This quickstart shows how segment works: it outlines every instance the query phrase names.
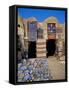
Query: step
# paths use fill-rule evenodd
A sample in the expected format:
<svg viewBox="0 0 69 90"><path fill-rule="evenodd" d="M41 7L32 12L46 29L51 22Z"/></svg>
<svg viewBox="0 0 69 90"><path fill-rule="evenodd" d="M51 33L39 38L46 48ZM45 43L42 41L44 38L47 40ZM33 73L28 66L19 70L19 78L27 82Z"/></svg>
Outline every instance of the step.
<svg viewBox="0 0 69 90"><path fill-rule="evenodd" d="M37 51L37 54L42 53L42 54L47 52L45 51L41 50L43 51Z"/></svg>
<svg viewBox="0 0 69 90"><path fill-rule="evenodd" d="M44 39L39 39L35 42L39 43L37 42L46 42L46 40Z"/></svg>
<svg viewBox="0 0 69 90"><path fill-rule="evenodd" d="M39 46L37 43L36 48L43 47L41 48L46 48L46 44L40 45Z"/></svg>
<svg viewBox="0 0 69 90"><path fill-rule="evenodd" d="M36 52L37 51L46 51L46 48L37 48Z"/></svg>
<svg viewBox="0 0 69 90"><path fill-rule="evenodd" d="M40 45L46 45L46 42L38 42L35 44Z"/></svg>
<svg viewBox="0 0 69 90"><path fill-rule="evenodd" d="M46 53L37 53L37 57L46 57Z"/></svg>
<svg viewBox="0 0 69 90"><path fill-rule="evenodd" d="M36 43L36 50L37 52L36 53L38 58L41 57L43 58L46 57L46 40L42 39L38 39Z"/></svg>

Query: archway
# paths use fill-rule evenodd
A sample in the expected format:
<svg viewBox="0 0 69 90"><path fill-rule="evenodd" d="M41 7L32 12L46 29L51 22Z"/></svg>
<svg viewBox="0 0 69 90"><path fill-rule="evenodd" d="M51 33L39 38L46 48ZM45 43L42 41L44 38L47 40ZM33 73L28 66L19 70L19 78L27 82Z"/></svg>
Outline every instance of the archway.
<svg viewBox="0 0 69 90"><path fill-rule="evenodd" d="M56 40L54 39L48 39L46 43L47 54L47 58L49 56L53 56L55 54L56 46Z"/></svg>

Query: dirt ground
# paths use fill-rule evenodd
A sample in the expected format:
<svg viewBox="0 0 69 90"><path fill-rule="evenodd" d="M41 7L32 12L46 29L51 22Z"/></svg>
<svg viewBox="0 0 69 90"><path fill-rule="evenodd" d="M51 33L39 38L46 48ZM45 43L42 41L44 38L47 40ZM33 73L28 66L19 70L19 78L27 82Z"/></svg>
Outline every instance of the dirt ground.
<svg viewBox="0 0 69 90"><path fill-rule="evenodd" d="M57 58L53 56L51 56L47 58L48 64L49 69L52 77L54 79L52 80L65 79L65 61L63 61L57 60Z"/></svg>

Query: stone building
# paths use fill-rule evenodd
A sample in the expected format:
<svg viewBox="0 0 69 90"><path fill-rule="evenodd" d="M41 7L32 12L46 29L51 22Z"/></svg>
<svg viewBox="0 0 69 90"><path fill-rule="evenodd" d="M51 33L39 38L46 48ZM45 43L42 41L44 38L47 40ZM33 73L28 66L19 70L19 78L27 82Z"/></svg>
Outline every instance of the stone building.
<svg viewBox="0 0 69 90"><path fill-rule="evenodd" d="M32 58L41 57L45 58L46 57L56 55L60 56L64 55L64 51L65 37L65 24L58 23L60 22L57 20L58 19L52 16L48 18L46 18L43 22L39 22L35 19L37 18L32 17L27 19L24 19L18 16L18 35L22 38L20 38L24 49L27 49L28 53L28 58Z"/></svg>

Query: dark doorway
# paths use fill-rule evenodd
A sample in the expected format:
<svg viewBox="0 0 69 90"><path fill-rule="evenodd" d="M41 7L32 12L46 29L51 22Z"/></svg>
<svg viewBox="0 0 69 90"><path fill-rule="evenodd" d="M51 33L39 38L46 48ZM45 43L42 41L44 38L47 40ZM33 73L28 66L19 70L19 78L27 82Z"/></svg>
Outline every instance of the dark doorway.
<svg viewBox="0 0 69 90"><path fill-rule="evenodd" d="M47 58L49 56L53 56L55 52L56 48L56 40L54 39L50 39L48 40L47 40L46 44L47 54Z"/></svg>
<svg viewBox="0 0 69 90"><path fill-rule="evenodd" d="M36 58L36 41L29 41L28 48L28 58Z"/></svg>

